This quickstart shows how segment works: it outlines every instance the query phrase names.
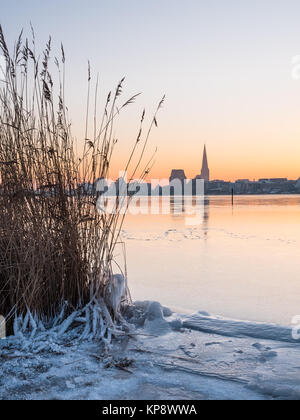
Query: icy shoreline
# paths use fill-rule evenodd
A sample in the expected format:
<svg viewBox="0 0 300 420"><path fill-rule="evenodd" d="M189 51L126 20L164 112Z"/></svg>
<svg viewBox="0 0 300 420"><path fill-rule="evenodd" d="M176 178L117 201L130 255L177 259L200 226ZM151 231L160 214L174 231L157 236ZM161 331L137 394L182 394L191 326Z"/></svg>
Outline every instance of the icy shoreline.
<svg viewBox="0 0 300 420"><path fill-rule="evenodd" d="M103 400L121 399L125 400L136 399L184 399L188 400L207 399L300 399L300 350L299 343L293 341L290 329L271 325L229 320L200 313L190 316L177 315L157 303L139 302L127 314L129 321L136 325L135 331L126 337L115 342L111 351L113 358L110 363L110 356L103 357L103 350L97 341L78 341L70 329L59 342L48 337L48 349L35 353L16 337L0 340L0 399L92 399ZM34 340L39 341L39 335Z"/></svg>
<svg viewBox="0 0 300 420"><path fill-rule="evenodd" d="M276 341L281 341L294 344L298 341L293 338L292 329L291 327L285 327L274 324L260 323L256 322L242 321L213 316L199 312L199 313L183 318L183 327L214 334L218 334L222 336L235 337L248 337L260 339L266 339Z"/></svg>

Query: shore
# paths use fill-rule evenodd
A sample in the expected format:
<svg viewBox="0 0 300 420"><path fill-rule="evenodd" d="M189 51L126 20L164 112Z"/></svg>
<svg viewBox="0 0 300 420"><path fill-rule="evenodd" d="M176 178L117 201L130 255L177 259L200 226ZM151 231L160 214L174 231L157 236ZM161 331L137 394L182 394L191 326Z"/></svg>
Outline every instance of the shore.
<svg viewBox="0 0 300 420"><path fill-rule="evenodd" d="M299 344L293 341L289 329L265 324L246 323L211 317L207 314L199 313L192 316L173 314L166 308L162 308L158 303L140 302L128 313L129 321L136 325L134 331L113 344L108 353L103 357L103 350L98 342L77 342L71 329L60 341L44 335L36 336L32 344L29 339L25 342L14 336L0 342L0 399L14 399L115 400L134 400L138 399L155 400L187 400L228 399L238 400L283 399L300 399L300 351Z"/></svg>

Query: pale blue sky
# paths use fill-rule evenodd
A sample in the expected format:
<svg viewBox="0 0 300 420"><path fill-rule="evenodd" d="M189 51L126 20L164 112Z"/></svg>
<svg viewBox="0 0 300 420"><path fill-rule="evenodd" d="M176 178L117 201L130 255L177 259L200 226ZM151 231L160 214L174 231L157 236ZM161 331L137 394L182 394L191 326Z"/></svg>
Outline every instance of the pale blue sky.
<svg viewBox="0 0 300 420"><path fill-rule="evenodd" d="M300 156L300 83L291 79L291 58L300 53L300 0L109 0L48 0L6 1L0 0L1 8L0 21L9 40L13 41L22 27L29 33L29 21L33 23L38 38L44 45L50 33L57 48L62 40L67 54L69 103L75 120L75 131L80 136L79 121L84 109L86 63L89 58L93 68L99 70L102 88L106 93L123 75L127 76L127 94L143 91L143 96L124 122L123 132L124 146L129 144L135 121L134 116L144 105L151 110L163 94L167 95L166 105L160 117L161 125L153 139L153 146L159 144L158 163L153 175L168 176L171 167L184 167L190 177L200 170L203 142L207 142L209 159L213 177L230 178L268 176L300 176L300 166L295 156Z"/></svg>

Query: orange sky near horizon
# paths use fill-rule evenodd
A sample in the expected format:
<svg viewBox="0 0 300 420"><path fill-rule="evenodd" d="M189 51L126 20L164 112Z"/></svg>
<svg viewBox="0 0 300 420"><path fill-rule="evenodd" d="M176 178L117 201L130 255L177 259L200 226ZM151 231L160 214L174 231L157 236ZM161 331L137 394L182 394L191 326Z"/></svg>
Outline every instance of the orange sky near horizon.
<svg viewBox="0 0 300 420"><path fill-rule="evenodd" d="M299 163L300 149L293 157L279 149L277 156L275 154L268 159L262 156L259 161L254 153L247 153L242 157L243 161L237 162L236 157L228 151L224 153L214 155L212 150L208 147L207 149L211 180L217 180L234 181L238 179L242 179L257 180L261 178L287 178L292 180L296 180L300 178L300 170ZM202 156L201 150L198 157L194 155L189 158L175 158L172 164L168 158L158 160L156 165L152 168L151 172L147 178L148 182L152 179L168 179L172 169L184 169L187 178L192 179L201 172ZM114 165L111 170L110 175L113 180L117 178L122 167Z"/></svg>
<svg viewBox="0 0 300 420"><path fill-rule="evenodd" d="M121 103L136 93L142 92L136 103L130 106L115 125L114 136L119 139L109 175L114 180L124 168L137 134L142 111L146 107L148 124L161 97L166 94L166 101L158 117L158 127L153 130L142 165L146 163L157 146L156 162L149 179L168 179L172 169L184 169L187 177L192 178L200 173L204 142L207 148L211 179L227 180L284 177L295 179L300 178L300 64L297 81L293 75L293 59L300 55L300 0L253 0L249 1L231 0L189 0L185 2L181 0L119 0L109 1L89 0L88 8L82 0L26 1L13 0L4 3L1 12L1 24L12 48L22 27L30 39L30 21L36 30L36 49L41 52L51 33L54 53L60 56L60 42L63 42L66 55L66 99L72 124L72 131L81 143L85 136L85 122L87 83L87 60L91 61L92 77L91 103L99 71L99 94L103 105L109 92L126 75ZM93 132L92 109L89 138ZM98 111L101 122L100 105Z"/></svg>
<svg viewBox="0 0 300 420"><path fill-rule="evenodd" d="M159 119L159 127L153 133L147 151L143 160L144 165L157 145L158 149L155 164L147 180L169 178L172 169L184 169L186 176L190 179L201 173L203 148L206 143L211 180L217 180L234 181L238 179L244 179L257 180L261 178L285 178L296 180L300 177L300 106L299 109L299 122L296 112L292 120L279 123L267 125L254 124L251 128L246 123L244 128L238 125L225 131L225 128L219 132L215 129L210 131L208 127L203 137L215 136L204 142L198 132L201 127L188 135L180 132L180 125L176 122L177 132L170 136L170 130L167 121L164 121L164 111ZM124 168L126 159L128 155L128 146L131 142L126 140L123 145L121 140L114 157L111 173L112 178L118 177L118 172ZM186 140L182 140L183 136L187 136Z"/></svg>

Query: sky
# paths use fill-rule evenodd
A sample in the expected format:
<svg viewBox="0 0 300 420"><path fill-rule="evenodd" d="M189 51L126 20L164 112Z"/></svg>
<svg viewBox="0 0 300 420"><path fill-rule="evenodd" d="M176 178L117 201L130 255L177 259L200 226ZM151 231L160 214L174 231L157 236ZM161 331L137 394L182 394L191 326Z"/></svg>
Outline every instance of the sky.
<svg viewBox="0 0 300 420"><path fill-rule="evenodd" d="M137 102L120 118L115 134L119 141L115 156L112 176L125 167L129 149L133 145L141 113L144 107L150 117L161 97L166 93L166 102L159 116L159 127L153 131L145 159L158 147L156 162L151 174L152 178L168 178L172 169L184 169L189 179L200 173L204 142L207 146L208 158L212 178L230 180L245 178L285 177L296 179L300 177L300 81L292 77L292 58L300 54L300 0L87 0L28 0L24 2L17 0L0 0L0 21L11 46L21 29L30 35L29 24L33 23L40 48L47 42L48 34L52 35L54 50L63 42L67 58L67 100L73 125L73 132L80 142L84 137L87 60L91 61L93 82L98 71L100 80L100 94L104 97L122 77L126 76L124 98L138 92L143 92Z"/></svg>

